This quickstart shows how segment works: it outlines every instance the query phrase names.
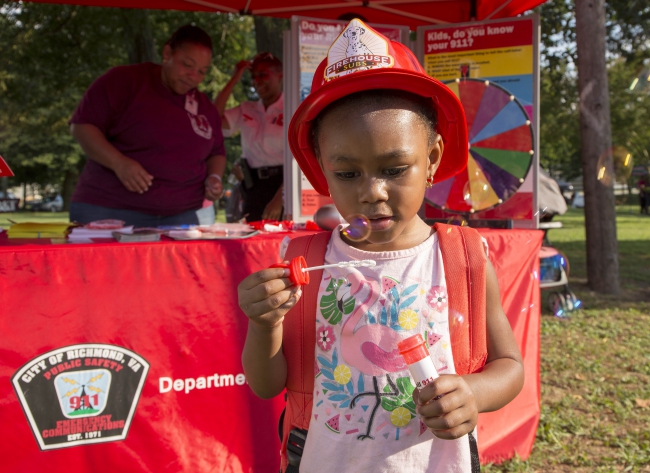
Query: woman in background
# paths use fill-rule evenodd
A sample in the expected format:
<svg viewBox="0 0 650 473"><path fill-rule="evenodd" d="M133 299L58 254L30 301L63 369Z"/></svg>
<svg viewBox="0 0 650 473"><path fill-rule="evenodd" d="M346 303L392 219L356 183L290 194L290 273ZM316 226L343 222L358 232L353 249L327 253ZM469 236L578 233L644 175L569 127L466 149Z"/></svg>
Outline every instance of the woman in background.
<svg viewBox="0 0 650 473"><path fill-rule="evenodd" d="M162 65L147 63L115 67L96 80L86 92L70 121L71 131L88 158L71 200L70 220L82 223L103 219L118 219L139 227L190 224L214 224L214 207L203 207L204 198L213 201L223 194L222 178L226 163L220 116L208 97L196 89L203 80L212 62L212 41L208 34L196 26L186 25L176 30L164 47Z"/></svg>

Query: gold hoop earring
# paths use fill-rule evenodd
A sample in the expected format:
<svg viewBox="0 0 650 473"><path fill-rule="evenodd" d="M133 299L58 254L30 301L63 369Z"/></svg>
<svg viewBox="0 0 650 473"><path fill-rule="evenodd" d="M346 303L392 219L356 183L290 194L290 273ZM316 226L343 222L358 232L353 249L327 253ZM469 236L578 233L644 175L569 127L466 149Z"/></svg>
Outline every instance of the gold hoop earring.
<svg viewBox="0 0 650 473"><path fill-rule="evenodd" d="M426 186L427 188L431 188L433 186L434 182L434 178L435 177L431 176L427 178L425 182L426 182Z"/></svg>

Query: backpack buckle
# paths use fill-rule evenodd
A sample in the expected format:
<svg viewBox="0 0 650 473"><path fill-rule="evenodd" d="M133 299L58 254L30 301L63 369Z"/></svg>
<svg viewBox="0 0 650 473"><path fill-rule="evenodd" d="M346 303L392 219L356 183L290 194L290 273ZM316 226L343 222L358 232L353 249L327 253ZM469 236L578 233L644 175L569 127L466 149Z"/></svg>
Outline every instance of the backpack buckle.
<svg viewBox="0 0 650 473"><path fill-rule="evenodd" d="M289 464L297 467L300 465L307 434L306 430L298 428L293 428L290 432L287 444L287 459Z"/></svg>

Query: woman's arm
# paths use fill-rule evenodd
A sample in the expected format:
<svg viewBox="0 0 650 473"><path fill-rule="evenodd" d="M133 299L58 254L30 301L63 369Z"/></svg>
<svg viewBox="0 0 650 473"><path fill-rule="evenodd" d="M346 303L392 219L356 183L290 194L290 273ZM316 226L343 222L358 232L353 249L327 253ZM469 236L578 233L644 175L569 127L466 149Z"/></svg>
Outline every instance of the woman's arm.
<svg viewBox="0 0 650 473"><path fill-rule="evenodd" d="M274 196L270 202L266 206L262 215L262 219L276 220L280 220L282 216L283 202L283 185L281 185L276 192Z"/></svg>
<svg viewBox="0 0 650 473"><path fill-rule="evenodd" d="M115 148L106 138L100 129L94 125L90 124L76 124L74 123L70 125L71 134L80 145L82 149L88 158L112 170L127 189L133 192L144 193L152 184L153 176L146 171L140 163L124 155Z"/></svg>
<svg viewBox="0 0 650 473"><path fill-rule="evenodd" d="M241 79L245 71L251 67L250 61L242 60L235 65L235 70L231 78L214 100L214 104L217 109L222 120L222 129L226 130L230 130L230 125L224 114L227 101L231 94L235 86Z"/></svg>
<svg viewBox="0 0 650 473"><path fill-rule="evenodd" d="M222 155L216 155L206 159L207 169L207 177L205 180L205 198L212 201L219 199L223 193L223 177L226 165L226 157Z"/></svg>

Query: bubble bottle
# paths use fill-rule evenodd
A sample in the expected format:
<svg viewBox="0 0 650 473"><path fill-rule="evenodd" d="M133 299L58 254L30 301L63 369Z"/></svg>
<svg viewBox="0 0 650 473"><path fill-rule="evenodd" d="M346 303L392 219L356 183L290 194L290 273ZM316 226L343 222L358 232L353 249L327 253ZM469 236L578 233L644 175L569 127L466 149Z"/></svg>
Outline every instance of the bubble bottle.
<svg viewBox="0 0 650 473"><path fill-rule="evenodd" d="M400 353L403 357L407 365L412 378L415 382L418 390L435 380L439 376L431 358L430 354L422 337L419 333L399 342L397 345Z"/></svg>

